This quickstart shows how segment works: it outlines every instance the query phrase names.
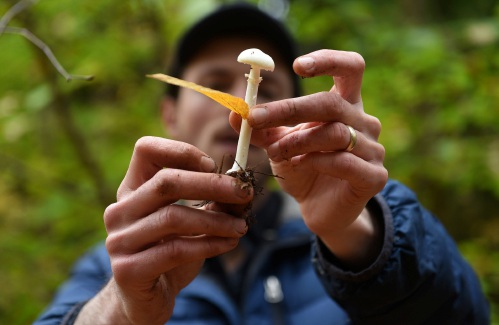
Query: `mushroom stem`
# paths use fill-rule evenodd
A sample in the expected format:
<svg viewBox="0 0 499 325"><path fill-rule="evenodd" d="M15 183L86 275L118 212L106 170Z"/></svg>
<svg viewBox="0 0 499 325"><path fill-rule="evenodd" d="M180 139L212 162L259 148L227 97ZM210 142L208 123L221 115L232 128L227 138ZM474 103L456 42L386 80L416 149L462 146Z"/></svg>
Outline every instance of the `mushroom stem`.
<svg viewBox="0 0 499 325"><path fill-rule="evenodd" d="M245 97L245 101L250 109L255 106L257 99L258 86L262 79L260 76L260 70L262 69L270 71L274 71L274 63L272 58L258 49L253 48L242 51L238 58L238 62L249 64L251 67L250 73L246 74L247 80L247 88ZM233 167L227 171L227 175L241 170L243 171L246 169L252 130L246 119L243 119L241 126L236 155Z"/></svg>
<svg viewBox="0 0 499 325"><path fill-rule="evenodd" d="M249 149L252 129L246 119L243 119L242 121L235 159L233 167L228 171L246 170ZM259 84L262 80L260 76L260 68L256 67L252 67L248 76L247 83L247 88L245 97L245 101L251 109L256 103L258 88Z"/></svg>

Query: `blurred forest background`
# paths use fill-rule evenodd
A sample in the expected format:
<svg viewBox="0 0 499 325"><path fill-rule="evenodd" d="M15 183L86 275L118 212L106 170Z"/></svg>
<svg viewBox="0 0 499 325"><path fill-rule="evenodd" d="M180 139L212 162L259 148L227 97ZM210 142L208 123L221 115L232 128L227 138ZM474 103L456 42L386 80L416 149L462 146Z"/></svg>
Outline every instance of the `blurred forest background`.
<svg viewBox="0 0 499 325"><path fill-rule="evenodd" d="M0 23L0 200L0 324L30 324L49 302L73 263L85 250L106 237L102 222L103 209L115 199L115 192L126 171L135 141L143 135L165 135L158 119L157 108L163 88L162 83L145 78L145 74L165 71L175 38L194 20L223 1L175 0L102 0L98 1L42 0L25 9L10 20L5 17ZM302 52L323 48L332 48L360 52L368 63L362 91L366 111L380 118L383 124L382 142L387 150L386 163L391 177L401 180L417 192L422 202L441 218L478 274L492 304L494 324L499 322L499 5L495 0L470 1L466 0L309 0L271 1L257 1L283 16L303 45ZM47 44L68 73L94 76L94 81L74 80L68 82L56 71L43 52L21 35L8 33L13 27L26 28ZM305 89L309 92L330 89L330 78L304 79ZM18 1L0 0L0 16L4 15Z"/></svg>

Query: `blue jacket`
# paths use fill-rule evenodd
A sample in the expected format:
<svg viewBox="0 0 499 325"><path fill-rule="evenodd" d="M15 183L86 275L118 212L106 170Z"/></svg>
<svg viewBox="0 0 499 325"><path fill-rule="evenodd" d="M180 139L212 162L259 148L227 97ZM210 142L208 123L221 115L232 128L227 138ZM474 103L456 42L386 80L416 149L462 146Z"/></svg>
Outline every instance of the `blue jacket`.
<svg viewBox="0 0 499 325"><path fill-rule="evenodd" d="M368 209L384 221L384 241L382 251L374 263L361 272L351 272L342 268L336 260L308 230L301 219L290 217L296 212L289 212L289 204L271 204L271 214L281 214L279 228L271 225L266 229L259 229L254 238L246 241L252 252L252 257L245 267L241 277L228 280L216 259L208 260L199 276L177 296L174 312L169 324L360 324L489 324L488 304L475 274L459 253L455 244L438 221L419 204L413 192L397 182L390 181L383 191L369 202ZM62 286L53 302L35 324L71 324L84 303L90 299L105 285L112 275L108 256L104 246L100 245L77 263L69 280Z"/></svg>

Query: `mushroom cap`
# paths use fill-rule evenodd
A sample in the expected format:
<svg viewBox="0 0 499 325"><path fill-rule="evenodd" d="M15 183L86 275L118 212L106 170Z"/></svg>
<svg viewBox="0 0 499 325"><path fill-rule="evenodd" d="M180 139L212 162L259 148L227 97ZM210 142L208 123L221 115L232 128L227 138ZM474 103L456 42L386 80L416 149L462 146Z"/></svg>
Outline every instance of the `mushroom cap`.
<svg viewBox="0 0 499 325"><path fill-rule="evenodd" d="M258 67L265 70L272 71L274 70L275 66L273 59L271 57L260 50L255 48L251 48L241 52L237 59L238 62L248 64L254 67Z"/></svg>

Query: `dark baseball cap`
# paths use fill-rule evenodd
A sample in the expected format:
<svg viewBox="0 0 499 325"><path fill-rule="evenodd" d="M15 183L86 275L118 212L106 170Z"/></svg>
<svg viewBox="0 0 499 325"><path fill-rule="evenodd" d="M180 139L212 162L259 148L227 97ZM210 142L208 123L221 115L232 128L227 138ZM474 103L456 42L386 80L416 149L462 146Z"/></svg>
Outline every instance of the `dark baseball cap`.
<svg viewBox="0 0 499 325"><path fill-rule="evenodd" d="M298 76L292 70L292 65L294 60L298 55L297 46L295 41L288 30L283 23L253 5L246 3L234 3L236 4L223 5L213 12L204 17L188 29L179 40L170 65L169 74L176 77L180 77L186 66L195 55L208 43L217 37L226 36L250 36L260 38L268 41L280 54L289 68L293 76L294 97L301 95L301 89ZM167 93L175 97L178 93L178 87L173 86L168 88Z"/></svg>

